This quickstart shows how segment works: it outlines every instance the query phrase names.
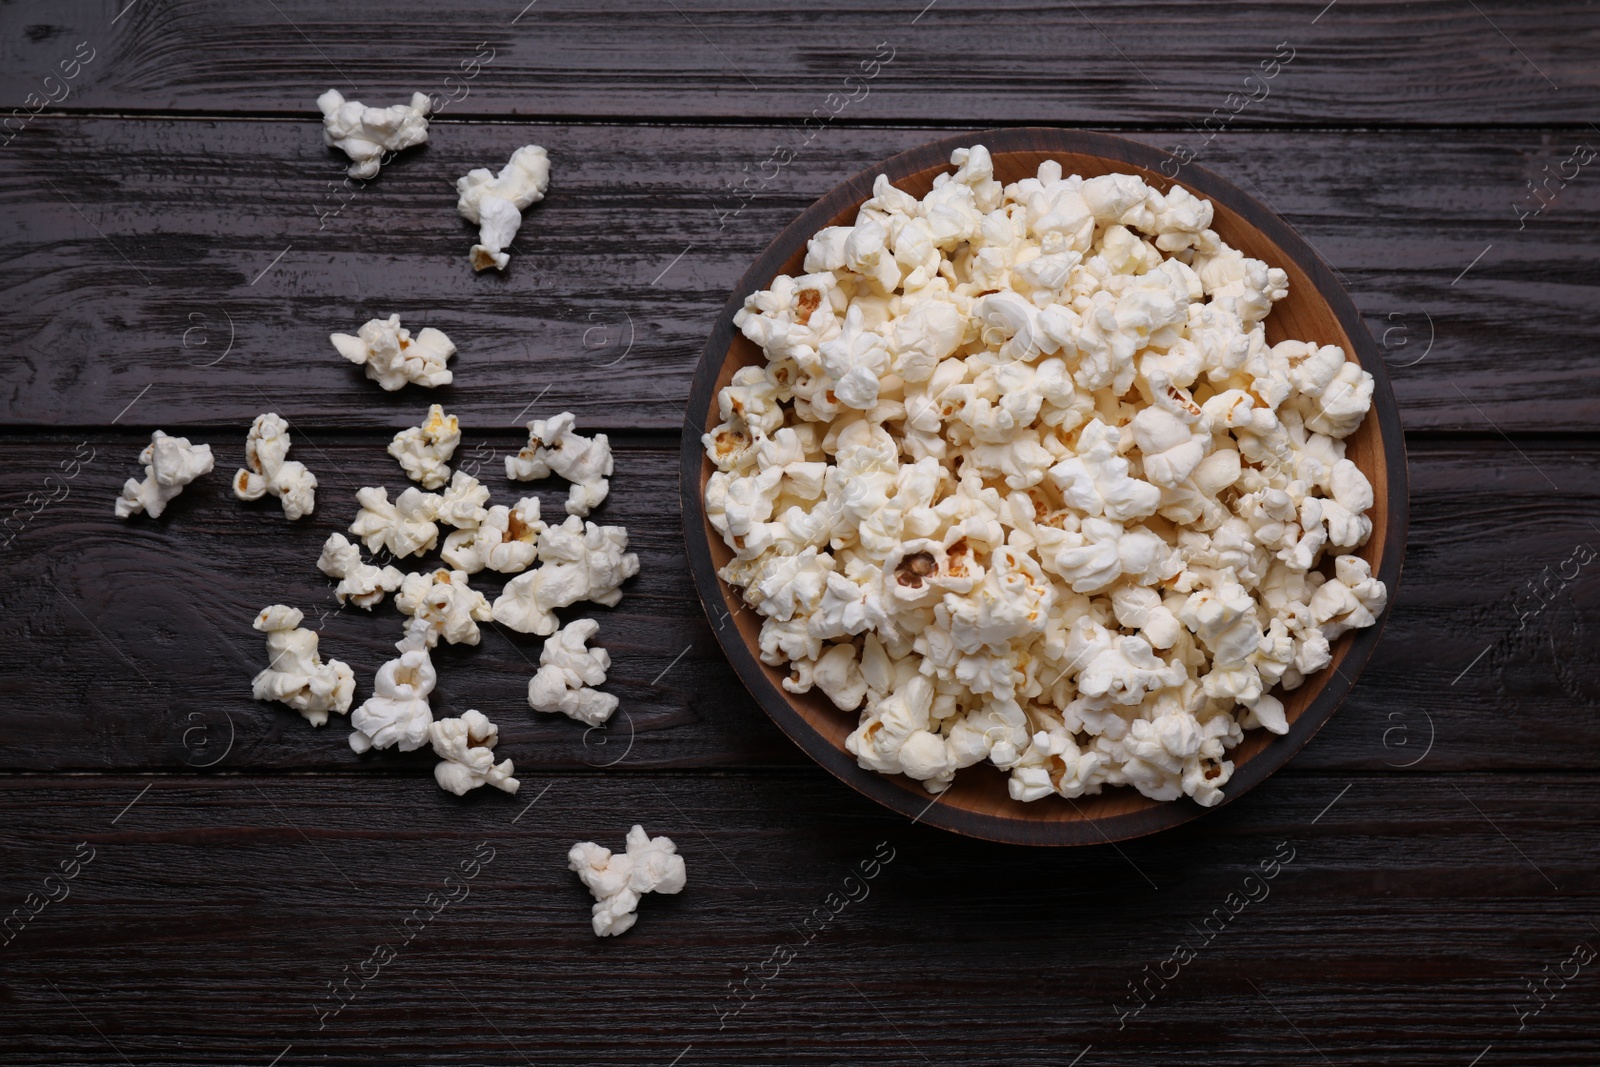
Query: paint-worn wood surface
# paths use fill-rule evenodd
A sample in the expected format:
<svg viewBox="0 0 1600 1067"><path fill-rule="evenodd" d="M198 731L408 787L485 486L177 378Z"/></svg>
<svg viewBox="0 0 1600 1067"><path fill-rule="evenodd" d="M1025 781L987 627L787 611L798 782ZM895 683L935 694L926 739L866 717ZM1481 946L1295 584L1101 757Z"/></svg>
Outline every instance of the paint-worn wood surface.
<svg viewBox="0 0 1600 1067"><path fill-rule="evenodd" d="M301 114L308 85L398 100L415 90L434 93L450 113L492 117L614 117L658 120L736 118L796 123L838 91L863 57L889 60L845 117L873 121L1163 124L1178 118L1200 121L1241 88L1259 98L1231 117L1238 124L1347 123L1425 124L1578 123L1594 118L1600 85L1593 59L1600 31L1584 0L1478 4L1433 0L1398 7L1382 0L1296 0L1292 3L1159 3L899 0L878 4L825 0L794 8L719 0L590 4L577 0L469 0L444 7L421 0L330 5L311 0L226 4L115 0L64 0L10 15L2 38L7 61L0 96L20 103L28 92L49 92L38 76L86 41L91 55L59 103L68 109ZM1262 69L1275 73L1266 93L1244 79Z"/></svg>
<svg viewBox="0 0 1600 1067"><path fill-rule="evenodd" d="M1600 328L1597 21L1587 3L1082 4L698 5L223 3L99 0L0 9L0 322L0 523L0 1065L591 1064L1254 1064L1593 1065L1600 1018L1597 789L1600 785L1600 585L1590 546L1600 547ZM876 160L963 129L1045 122L1110 129L1196 158L1279 209L1340 273L1386 358L1408 435L1412 515L1402 592L1371 664L1327 727L1285 768L1236 804L1157 837L1061 853L989 845L910 825L831 780L770 725L720 655L689 578L677 504L677 431L696 357L735 281L774 234L830 186ZM624 711L604 732L527 711L523 694L540 642L486 628L481 646L442 652L437 709L489 711L525 785L519 796L442 794L423 754L351 753L337 724L321 730L247 695L263 646L248 620L267 602L296 603L366 690L400 628L394 607L341 611L314 562L323 539L353 517L356 486L402 482L383 445L432 399L463 417L462 459L490 475L519 443L518 419L567 408L617 441L617 476L601 517L627 526L643 565L617 609L594 608ZM579 839L616 845L634 820L678 840L691 874L682 896L646 899L634 931L600 942L564 850ZM552 195L529 215L504 277L472 276L449 181L532 140L552 149ZM331 84L375 104L430 90L445 104L429 143L354 189L321 142L311 99ZM438 394L383 394L335 356L325 336L392 310L457 340L456 384ZM297 453L322 479L317 513L290 525L271 501L242 506L227 491L251 417L271 408L294 420ZM118 522L110 504L155 426L212 443L219 465L159 519ZM893 51L857 97L811 134L804 123L863 61ZM1279 49L1294 51L1253 102L1226 102ZM801 149L777 174L762 165L779 143Z"/></svg>
<svg viewBox="0 0 1600 1067"><path fill-rule="evenodd" d="M122 775L0 782L8 817L0 842L25 857L7 876L29 889L77 853L94 859L6 946L4 1062L37 1065L121 1062L197 1067L271 1063L357 1064L680 1063L1069 1063L1089 1045L1082 1062L1193 1065L1204 1048L1226 1063L1320 1064L1312 1045L1336 1064L1460 1067L1490 1043L1506 1064L1592 1063L1594 1013L1585 970L1518 1031L1517 1008L1535 1006L1524 980L1557 970L1577 941L1595 942L1593 851L1572 831L1573 812L1600 804L1594 776L1554 772L1511 785L1499 774L1282 773L1213 819L1120 846L1061 851L991 845L908 824L817 772L758 775L524 775L526 797L451 797L414 779L352 780L338 775L150 778ZM597 941L586 925L588 895L562 867L573 835L603 837L633 820L670 829L689 859L690 885L677 897L646 897L638 925L621 939ZM1196 955L1175 972L1171 959L1180 942ZM1128 990L1148 981L1144 1005Z"/></svg>

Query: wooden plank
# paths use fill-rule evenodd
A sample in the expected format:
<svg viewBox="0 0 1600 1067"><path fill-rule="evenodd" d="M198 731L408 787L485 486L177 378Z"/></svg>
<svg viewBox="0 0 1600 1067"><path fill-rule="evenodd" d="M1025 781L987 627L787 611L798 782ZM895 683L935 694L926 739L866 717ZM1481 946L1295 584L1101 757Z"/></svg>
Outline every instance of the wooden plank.
<svg viewBox="0 0 1600 1067"><path fill-rule="evenodd" d="M353 518L355 486L405 484L379 438L308 436L293 451L322 479L316 514L290 525L270 499L245 506L232 498L227 479L242 460L244 426L195 434L213 445L219 469L187 490L160 520L117 521L110 507L142 444L133 434L11 439L0 481L0 514L11 515L31 491L60 498L30 518L0 559L8 609L0 634L11 653L0 665L0 689L10 708L0 768L15 770L183 769L214 765L221 770L343 770L426 779L431 759L426 753L354 755L337 724L315 732L287 709L251 701L247 682L264 663L261 638L248 624L261 606L279 601L300 607L323 636L323 652L352 663L363 699L400 629L391 603L366 614L338 606L315 563L322 541ZM1599 768L1600 726L1576 711L1600 698L1595 656L1600 583L1576 546L1600 543L1591 519L1600 489L1596 445L1524 440L1518 452L1489 437L1478 443L1411 442L1412 526L1401 589L1380 650L1348 702L1291 767L1339 769ZM485 628L482 645L441 651L437 712L481 708L502 726L502 749L521 767L572 770L614 763L618 769L796 767L804 760L739 686L691 589L678 522L676 456L668 440L619 438L613 491L596 518L627 527L642 564L616 609L591 608L614 660L608 688L624 700L616 724L604 734L525 708L525 687L541 642ZM562 490L504 482L495 471L517 440L469 424L459 455L477 461L498 502L536 488L547 513L559 514ZM64 489L45 477L91 449L93 458Z"/></svg>
<svg viewBox="0 0 1600 1067"><path fill-rule="evenodd" d="M309 121L39 119L0 159L0 201L18 222L0 240L0 282L10 294L15 355L0 371L0 422L18 426L107 425L143 394L119 424L183 426L247 419L264 404L293 407L308 429L406 426L420 391L385 394L333 351L326 335L398 310L408 324L441 326L457 342L456 383L435 394L478 426L508 426L540 394L598 427L674 428L694 364L732 285L765 244L811 200L860 168L929 139L928 129L832 129L738 213L727 185L756 170L781 132L751 128L545 127L441 123L434 140L356 193L336 188L342 173ZM1600 330L1595 270L1600 183L1576 178L1552 207L1517 226L1526 181L1565 158L1581 135L1549 130L1430 134L1423 152L1409 133L1228 133L1198 159L1271 202L1340 270L1371 329L1384 343L1408 428L1587 430L1600 418L1600 373L1572 355L1573 338ZM555 163L553 191L528 217L505 276L474 276L465 262L473 231L456 216L449 181L531 139L550 145ZM1138 135L1160 145L1188 135L1170 129Z"/></svg>
<svg viewBox="0 0 1600 1067"><path fill-rule="evenodd" d="M1585 121L1600 97L1592 56L1600 37L1587 6L1575 0L1464 5L1437 0L1403 6L1369 0L1203 5L1171 1L1129 7L1112 2L964 4L903 0L887 7L822 0L802 10L715 0L665 6L634 0L597 7L571 0L430 5L413 0L328 6L304 0L268 4L126 5L124 0L66 0L43 13L9 16L0 43L6 56L0 94L7 108L22 107L31 92L73 108L303 112L329 86L383 105L425 90L461 113L523 116L798 119L831 106L831 93L859 94L847 112L878 120L984 123L991 119L1064 124L1202 121L1216 109L1239 124L1307 122L1428 124ZM45 84L81 41L95 51L69 82ZM876 75L864 85L843 80L864 70ZM1235 92L1257 96L1247 107L1227 98ZM875 56L893 59L886 67L860 67ZM1264 84L1245 80L1264 70L1276 75Z"/></svg>
<svg viewBox="0 0 1600 1067"><path fill-rule="evenodd" d="M1178 830L1117 846L1054 851L993 846L906 824L814 770L779 774L532 777L523 795L456 798L406 782L335 777L0 777L0 902L20 906L62 863L93 849L93 859L6 945L0 1064L190 1065L406 1062L737 1063L1192 1063L1225 1048L1227 1062L1461 1065L1493 1046L1483 1064L1590 1065L1600 988L1585 968L1518 1032L1527 978L1554 975L1579 941L1594 945L1596 826L1571 816L1600 802L1594 775L1279 775L1245 801ZM637 927L616 940L597 941L588 927L589 896L564 866L567 847L586 838L614 846L634 821L677 841L690 875L682 895L644 898ZM1167 965L1181 942L1197 954L1175 972ZM758 995L740 1010L729 989L744 984ZM1141 1010L1129 989L1156 974ZM328 986L350 976L342 1008Z"/></svg>

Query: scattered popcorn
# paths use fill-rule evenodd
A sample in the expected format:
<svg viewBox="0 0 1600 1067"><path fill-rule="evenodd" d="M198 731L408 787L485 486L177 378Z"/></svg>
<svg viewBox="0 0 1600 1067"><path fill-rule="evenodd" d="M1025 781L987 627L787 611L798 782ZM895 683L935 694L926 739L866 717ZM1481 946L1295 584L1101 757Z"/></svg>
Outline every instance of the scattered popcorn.
<svg viewBox="0 0 1600 1067"><path fill-rule="evenodd" d="M411 648L378 669L374 682L374 694L351 714L351 722L355 729L349 737L350 747L357 753L397 746L400 751L413 751L429 741L432 715L427 698L436 684L436 674L426 648Z"/></svg>
<svg viewBox="0 0 1600 1067"><path fill-rule="evenodd" d="M454 377L445 364L456 352L455 346L443 332L431 327L424 327L414 340L395 314L386 319L372 319L362 326L356 336L339 333L330 334L330 340L341 355L352 363L364 365L367 376L387 391L395 391L410 383L431 388L450 384Z"/></svg>
<svg viewBox="0 0 1600 1067"><path fill-rule="evenodd" d="M481 639L477 622L491 619L490 604L483 594L469 587L467 573L440 569L432 572L419 572L406 575L395 598L395 604L402 614L410 616L416 625L407 627L408 639L418 638L429 648L434 647L441 636L450 644L477 645Z"/></svg>
<svg viewBox="0 0 1600 1067"><path fill-rule="evenodd" d="M1066 176L1055 161L1010 186L996 181L988 151L978 146L953 152L953 165L920 201L879 178L852 226L828 227L811 238L802 273L749 296L733 323L766 354L766 365L739 368L717 398L720 422L702 437L714 469L705 486L706 516L735 555L721 573L761 615L760 658L789 668L788 691L818 690L860 721L845 743L864 768L908 775L938 794L961 769L986 760L1009 774L1012 798L1074 797L1125 784L1154 799L1217 804L1234 768L1226 756L1248 729L1289 730L1279 697L1331 662L1330 641L1379 617L1388 592L1355 551L1372 535L1373 488L1344 450L1371 404L1374 379L1338 347L1295 340L1267 345L1263 321L1287 292L1287 273L1229 248L1211 227L1213 206L1177 187L1165 195L1132 175ZM548 611L543 593L522 598Z"/></svg>
<svg viewBox="0 0 1600 1067"><path fill-rule="evenodd" d="M336 90L330 89L318 97L317 104L324 117L324 139L328 146L342 150L353 161L346 171L351 178L369 179L377 175L383 155L387 152L395 152L426 142L431 102L426 94L414 91L409 104L399 104L384 108L368 107L357 101L348 101Z"/></svg>
<svg viewBox="0 0 1600 1067"><path fill-rule="evenodd" d="M504 250L514 238L521 224L523 211L543 199L549 180L549 161L544 147L531 145L517 149L496 177L485 168L474 169L457 181L458 210L465 219L480 226L479 243L471 248L470 259L475 272L491 267L504 270L510 258Z"/></svg>
<svg viewBox="0 0 1600 1067"><path fill-rule="evenodd" d="M638 556L626 551L628 540L625 528L614 526L601 527L571 515L561 525L547 528L539 535L537 549L541 566L513 577L493 604L492 619L519 632L548 636L558 628L553 609L587 600L614 607L621 599L620 583L638 573Z"/></svg>
<svg viewBox="0 0 1600 1067"><path fill-rule="evenodd" d="M151 441L140 454L139 460L146 468L143 482L131 478L127 480L115 505L115 514L120 518L128 518L143 511L153 518L159 517L168 503L196 478L211 471L215 462L208 444L191 445L187 438L169 436L159 429L152 433Z"/></svg>
<svg viewBox="0 0 1600 1067"><path fill-rule="evenodd" d="M399 588L405 575L393 566L378 567L362 561L359 548L340 534L334 533L327 538L317 565L320 570L330 577L340 579L335 593L341 604L347 601L369 611L382 600L384 595Z"/></svg>
<svg viewBox="0 0 1600 1067"><path fill-rule="evenodd" d="M451 473L448 463L461 439L459 423L455 415L446 416L441 405L432 405L422 425L404 430L395 435L387 450L400 464L409 478L421 484L424 489L433 490L445 485Z"/></svg>
<svg viewBox="0 0 1600 1067"><path fill-rule="evenodd" d="M318 636L315 632L298 628L304 617L300 610L280 604L263 608L252 625L266 634L268 666L256 675L252 683L253 698L259 700L277 700L299 712L314 726L326 725L330 711L343 714L349 711L354 692L354 676L349 666L336 659L324 664L318 656Z"/></svg>
<svg viewBox="0 0 1600 1067"><path fill-rule="evenodd" d="M598 630L600 624L591 618L573 621L546 639L540 655L541 666L531 679L528 688L528 704L536 711L562 714L591 726L599 726L608 720L618 705L618 698L591 688L604 682L610 663L609 654L603 649L588 649L584 646Z"/></svg>
<svg viewBox="0 0 1600 1067"><path fill-rule="evenodd" d="M239 500L254 501L269 493L279 499L286 517L293 521L314 511L317 479L302 463L285 459L290 446L288 423L274 412L256 416L247 437L246 448L246 467L239 470L234 478L234 493Z"/></svg>
<svg viewBox="0 0 1600 1067"><path fill-rule="evenodd" d="M606 499L609 489L608 477L613 473L613 461L607 435L600 433L589 439L573 432L576 419L570 412L563 412L549 420L535 420L528 423L529 443L516 455L505 458L507 479L527 481L545 478L554 473L572 483L566 508L569 515L584 516Z"/></svg>
<svg viewBox="0 0 1600 1067"><path fill-rule="evenodd" d="M357 491L360 508L348 531L362 539L371 553L385 548L396 557L419 555L435 547L439 531L436 523L443 501L439 495L424 493L415 487L408 487L391 505L384 487L366 487Z"/></svg>
<svg viewBox="0 0 1600 1067"><path fill-rule="evenodd" d="M569 866L598 901L592 908L592 925L597 936L620 935L632 927L637 919L636 909L642 894L652 892L676 895L686 885L686 866L672 839L665 837L649 838L642 826L635 824L626 836L626 853L618 855L592 842L577 842L569 852Z"/></svg>
<svg viewBox="0 0 1600 1067"><path fill-rule="evenodd" d="M468 710L463 717L434 720L428 727L434 751L441 759L433 771L439 787L460 796L487 783L514 795L521 784L514 776L513 762L508 759L495 765L492 750L498 739L498 728L478 710Z"/></svg>

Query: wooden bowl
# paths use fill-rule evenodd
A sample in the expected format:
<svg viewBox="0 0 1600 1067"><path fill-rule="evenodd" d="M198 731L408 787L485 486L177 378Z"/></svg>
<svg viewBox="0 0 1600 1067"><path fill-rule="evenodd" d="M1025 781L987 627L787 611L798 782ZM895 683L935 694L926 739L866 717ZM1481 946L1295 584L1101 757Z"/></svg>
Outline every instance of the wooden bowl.
<svg viewBox="0 0 1600 1067"><path fill-rule="evenodd" d="M1044 159L1057 159L1067 174L1137 173L1164 192L1174 183L1163 176L1163 162L1187 189L1215 204L1214 229L1232 246L1289 273L1289 293L1265 321L1268 342L1292 338L1339 345L1376 379L1372 410L1347 442L1347 453L1375 488L1374 535L1359 553L1387 586L1391 605L1397 593L1407 524L1406 464L1400 419L1380 354L1351 301L1322 259L1283 219L1221 177L1192 165L1180 169L1166 152L1115 136L1048 128L1016 128L946 138L895 156L863 171L822 197L779 234L740 280L711 333L693 382L682 439L682 507L691 571L719 640L742 681L777 725L823 767L861 793L918 821L982 839L1032 845L1082 845L1131 838L1185 823L1206 811L1191 801L1153 802L1129 787L1108 787L1098 796L1019 803L1008 796L1005 774L987 763L964 769L937 801L913 780L862 769L843 744L858 722L857 712L841 712L818 691L796 696L780 687L787 670L764 665L757 656L760 617L716 573L732 555L706 519L702 491L713 467L704 454L700 435L717 423L716 394L740 367L764 362L763 353L736 330L731 321L748 294L767 287L778 274L799 275L808 239L824 227L851 223L879 173L918 198L930 190L935 175L952 171L949 156L954 148L983 143L992 153L996 178L1007 184L1034 175ZM1332 664L1290 693L1278 692L1291 727L1284 737L1251 729L1229 755L1236 767L1222 803L1236 800L1282 765L1315 734L1349 692L1379 640L1380 624L1341 636L1332 646Z"/></svg>

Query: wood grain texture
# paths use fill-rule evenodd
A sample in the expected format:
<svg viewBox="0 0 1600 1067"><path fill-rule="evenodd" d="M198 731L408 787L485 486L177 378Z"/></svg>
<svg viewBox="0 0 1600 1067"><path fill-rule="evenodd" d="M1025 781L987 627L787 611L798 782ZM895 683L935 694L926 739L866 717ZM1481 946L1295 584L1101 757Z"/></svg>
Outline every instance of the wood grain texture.
<svg viewBox="0 0 1600 1067"><path fill-rule="evenodd" d="M668 5L632 0L597 7L574 0L433 5L414 0L326 5L300 0L260 4L141 3L117 17L127 0L70 0L6 19L0 101L18 107L80 40L99 49L62 102L68 108L302 112L329 85L374 104L406 99L412 90L437 91L461 112L481 115L798 120L823 103L882 41L893 49L893 62L879 71L859 109L874 119L990 124L999 117L1026 124L1202 121L1284 42L1294 58L1271 82L1271 93L1241 113L1236 122L1432 123L1579 122L1593 118L1600 91L1593 55L1600 36L1588 6L1576 0L1466 5L1439 0L1398 6L1376 0L1299 0L1291 4L1069 3L900 0L875 5L824 0L801 9L714 0ZM461 66L479 55L493 55L487 65Z"/></svg>
<svg viewBox="0 0 1600 1067"><path fill-rule="evenodd" d="M430 144L405 155L360 191L338 188L343 173L311 120L182 119L116 120L41 116L0 154L0 205L17 223L0 236L0 285L7 289L12 356L0 365L0 424L47 427L108 425L147 385L151 389L118 425L199 425L250 418L266 403L296 408L307 429L407 426L422 391L384 394L332 350L326 335L398 310L407 324L441 326L457 344L456 383L435 394L476 425L507 427L540 394L597 428L677 428L697 354L739 276L772 237L814 199L857 170L938 136L928 129L827 129L742 208L727 187L753 174L790 132L750 127L553 126L439 121ZM1600 417L1600 373L1573 355L1575 339L1600 331L1600 182L1583 173L1540 215L1518 224L1529 182L1567 157L1582 134L1548 130L1464 132L1228 132L1196 159L1282 212L1339 273L1383 350L1408 429L1589 430ZM456 215L451 181L471 167L498 163L527 140L547 144L554 160L552 194L528 214L505 276L474 276L465 261L473 230ZM1174 129L1141 131L1137 138L1168 149L1192 136Z"/></svg>
<svg viewBox="0 0 1600 1067"><path fill-rule="evenodd" d="M337 723L315 731L290 710L249 700L248 680L263 663L261 636L248 625L261 606L279 601L299 606L323 636L323 652L353 664L361 699L400 630L392 603L367 614L338 606L315 563L322 541L353 518L355 486L404 484L381 438L298 436L294 451L322 480L315 515L290 525L271 499L244 505L231 496L227 479L242 460L244 425L194 434L213 445L218 470L191 486L160 519L116 520L110 507L143 442L133 433L12 440L0 479L0 515L11 515L35 491L74 454L95 453L62 499L42 509L0 554L8 608L0 638L13 653L0 664L0 689L10 704L0 763L17 770L196 769L215 761L231 730L235 740L217 771L326 769L427 778L426 754L352 754ZM1411 441L1412 520L1403 586L1374 659L1344 706L1291 766L1342 769L1600 769L1600 727L1579 710L1600 699L1593 649L1600 638L1600 563L1564 565L1582 542L1600 547L1592 517L1600 500L1600 452L1595 445L1524 441L1521 455L1501 440L1431 444ZM594 613L614 662L607 688L623 698L615 726L595 735L559 716L535 715L525 707L525 684L537 661L539 640L486 627L480 647L443 649L436 709L455 714L476 706L502 725L502 749L522 767L576 770L617 762L617 769L797 767L805 759L758 711L722 655L690 582L677 510L677 453L672 441L621 437L612 494L595 518L627 527L642 564L616 609L579 606L562 617ZM475 454L496 501L509 502L531 487L549 510L558 510L562 483L509 483L495 472L517 439L468 424L458 455L469 464Z"/></svg>
<svg viewBox="0 0 1600 1067"><path fill-rule="evenodd" d="M1596 936L1595 823L1573 817L1600 802L1594 775L1412 777L1283 773L1214 818L1149 839L1064 853L990 845L907 824L812 769L773 775L531 775L517 798L484 792L461 799L403 782L336 777L0 778L0 901L18 902L84 842L94 860L1 951L0 1063L31 1067L111 1062L152 1065L407 1063L704 1064L1066 1064L1092 1045L1081 1063L1193 1064L1203 1054L1239 1063L1342 1063L1461 1067L1492 1042L1491 1063L1588 1066L1600 1013L1600 982L1584 971L1518 1034L1524 980ZM633 931L601 942L588 929L589 897L563 863L574 840L615 843L632 821L673 837L686 858L689 886L677 897L646 896ZM1181 940L1200 951L1138 1014L1128 985L1156 972ZM403 924L433 893L457 898L425 923ZM399 953L362 987L362 966L380 944ZM335 1015L327 984L349 975L354 998ZM471 879L461 869L483 842L494 852ZM1208 944L1197 931L1217 908L1228 917ZM729 988L746 982L759 995L739 1011ZM778 945L798 952L776 975Z"/></svg>

